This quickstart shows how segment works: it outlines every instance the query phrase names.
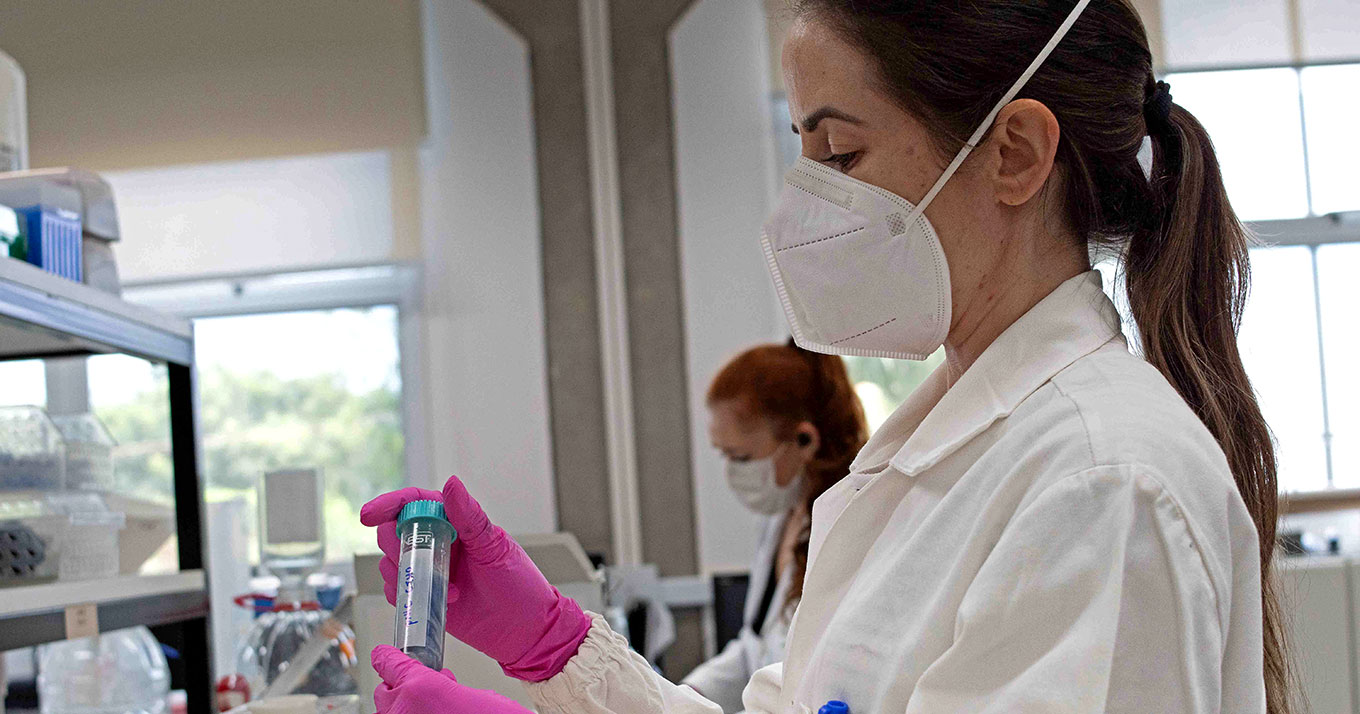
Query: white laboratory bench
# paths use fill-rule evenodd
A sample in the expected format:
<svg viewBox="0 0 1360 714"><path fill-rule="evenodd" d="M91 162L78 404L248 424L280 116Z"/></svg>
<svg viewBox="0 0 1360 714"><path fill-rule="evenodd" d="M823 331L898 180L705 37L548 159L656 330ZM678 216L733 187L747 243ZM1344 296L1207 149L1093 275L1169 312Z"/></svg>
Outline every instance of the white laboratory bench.
<svg viewBox="0 0 1360 714"><path fill-rule="evenodd" d="M1357 621L1360 617L1360 559L1353 556L1314 556L1285 557L1278 560L1281 585L1281 598L1300 681L1313 711L1319 714L1360 714L1360 641L1357 637Z"/></svg>

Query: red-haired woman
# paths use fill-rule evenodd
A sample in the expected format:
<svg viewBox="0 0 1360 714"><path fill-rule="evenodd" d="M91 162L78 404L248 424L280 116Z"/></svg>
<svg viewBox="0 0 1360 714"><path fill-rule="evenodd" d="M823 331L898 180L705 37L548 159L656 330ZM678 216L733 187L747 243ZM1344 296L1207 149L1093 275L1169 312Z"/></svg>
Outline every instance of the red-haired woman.
<svg viewBox="0 0 1360 714"><path fill-rule="evenodd" d="M751 573L741 632L721 653L698 668L683 681L729 713L742 711L742 692L757 669L782 660L789 619L800 598L807 560L811 505L825 491L848 474L851 462L868 437L862 408L840 358L806 351L790 342L786 345L761 345L742 352L727 363L714 378L707 392L710 440L723 456L729 485L745 507L762 517L761 535Z"/></svg>

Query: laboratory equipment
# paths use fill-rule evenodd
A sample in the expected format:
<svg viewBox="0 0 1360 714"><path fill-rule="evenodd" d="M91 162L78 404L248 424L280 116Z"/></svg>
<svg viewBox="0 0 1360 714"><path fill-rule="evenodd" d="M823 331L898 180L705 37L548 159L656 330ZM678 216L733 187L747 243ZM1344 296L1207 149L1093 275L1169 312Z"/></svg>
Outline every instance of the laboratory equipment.
<svg viewBox="0 0 1360 714"><path fill-rule="evenodd" d="M121 292L112 243L121 239L116 207L110 184L97 173L73 168L50 168L24 171L0 176L0 204L17 212L14 230L10 230L10 221L0 214L0 242L5 242L4 251L11 257L27 261L115 295ZM48 248L44 221L55 216L65 219L62 228L75 230L66 243ZM47 255L56 256L58 250L68 262L59 271L47 267L38 256Z"/></svg>
<svg viewBox="0 0 1360 714"><path fill-rule="evenodd" d="M585 610L602 613L606 606L604 579L573 534L569 533L521 534L516 539L529 557L550 583L564 595L573 599ZM387 600L378 567L381 556L374 554L358 554L353 557L357 591L354 623L361 663L356 671L360 682L360 701L367 702L370 712L374 690L382 683L368 662L368 654L375 645L387 643L392 635L394 608ZM444 667L457 673L459 682L469 687L492 690L527 707L533 704L521 682L506 675L498 663L452 636L445 636Z"/></svg>
<svg viewBox="0 0 1360 714"><path fill-rule="evenodd" d="M245 679L247 691L264 693L294 665L299 654L324 626L327 630L326 646L305 677L297 677L302 681L288 684L290 691L323 696L350 694L357 692L357 684L348 671L357 662L353 632L341 622L327 627L327 620L334 620L305 592L284 590L278 598L259 598L255 595L238 598L237 603L253 609L260 601L268 602L267 611L259 614L246 636L236 661L237 673Z"/></svg>
<svg viewBox="0 0 1360 714"><path fill-rule="evenodd" d="M442 502L434 500L411 501L403 507L397 520L397 528L401 546L401 553L398 568L400 582L397 595L396 610L395 644L398 649L434 670L443 669L444 635L449 579L450 547L457 534L446 518Z"/></svg>
<svg viewBox="0 0 1360 714"><path fill-rule="evenodd" d="M259 491L260 547L260 561L262 566L282 579L300 578L321 567L324 559L323 484L321 472L315 469L268 472L261 478Z"/></svg>
<svg viewBox="0 0 1360 714"><path fill-rule="evenodd" d="M0 172L16 171L28 168L28 149L25 75L19 65L7 54L0 52Z"/></svg>
<svg viewBox="0 0 1360 714"><path fill-rule="evenodd" d="M21 238L9 248L10 257L26 261L44 270L77 282L83 280L81 219L82 199L79 189L54 180L51 171L23 171L0 175L0 204L10 207L18 215Z"/></svg>
<svg viewBox="0 0 1360 714"><path fill-rule="evenodd" d="M820 708L818 714L850 714L850 710L848 706L845 702L837 700L830 700Z"/></svg>
<svg viewBox="0 0 1360 714"><path fill-rule="evenodd" d="M166 572L54 587L33 581L14 583L0 591L0 650L10 650L65 638L64 613L68 606L92 601L104 626L110 629L142 623L194 649L195 656L186 656L176 665L183 672L190 710L195 714L211 711L211 656L206 656L208 636L208 582L218 580L205 570L204 517L199 464L194 456L200 442L196 428L193 369L194 341L190 321L143 307L59 277L21 261L0 258L0 357L11 359L43 355L98 353L123 353L163 364L168 384L161 406L170 410L168 442L176 446L168 457L174 485L174 503L168 503L169 522L182 537L167 547ZM0 426L0 437L8 437L9 430ZM0 475L9 476L6 466L0 466ZM15 494L0 492L0 501ZM118 535L120 551L124 533ZM72 388L79 384L62 381Z"/></svg>
<svg viewBox="0 0 1360 714"><path fill-rule="evenodd" d="M48 500L66 519L58 567L58 578L62 580L85 580L115 577L119 571L119 535L125 524L125 514L109 510L102 498L94 493L48 495Z"/></svg>
<svg viewBox="0 0 1360 714"><path fill-rule="evenodd" d="M65 486L65 447L60 431L43 409L32 406L0 407L0 491L31 490L62 490Z"/></svg>
<svg viewBox="0 0 1360 714"><path fill-rule="evenodd" d="M290 694L301 685L333 647L340 646L340 640L344 638L353 639L345 622L351 617L353 597L349 596L343 599L339 605L310 636L281 669L280 673L261 695L263 699Z"/></svg>
<svg viewBox="0 0 1360 714"><path fill-rule="evenodd" d="M120 240L120 229L111 185L101 176L93 172L70 168L34 170L30 175L41 175L58 184L76 189L80 196L82 279L85 284L115 295L121 294L121 286L112 244Z"/></svg>
<svg viewBox="0 0 1360 714"><path fill-rule="evenodd" d="M0 581L11 579L33 578L38 568L42 566L46 560L46 546L42 539L38 537L34 531L20 523L12 521L0 524Z"/></svg>
<svg viewBox="0 0 1360 714"><path fill-rule="evenodd" d="M0 584L28 584L52 579L83 580L111 577L117 574L119 561L119 533L124 525L124 513L109 509L101 497L91 493L44 493L26 492L0 495L0 550L0 563L8 562L9 568L0 568Z"/></svg>
<svg viewBox="0 0 1360 714"><path fill-rule="evenodd" d="M314 695L290 695L283 697L263 700L249 706L249 711L253 714L316 714L319 699Z"/></svg>
<svg viewBox="0 0 1360 714"><path fill-rule="evenodd" d="M92 413L72 415L54 415L50 418L63 437L65 456L65 480L67 489L84 489L107 490L112 486L114 472L113 453L116 443L102 423Z"/></svg>
<svg viewBox="0 0 1360 714"><path fill-rule="evenodd" d="M17 213L7 206L0 205L0 257L9 257L13 253L22 254L26 249L26 245L22 243L23 237Z"/></svg>
<svg viewBox="0 0 1360 714"><path fill-rule="evenodd" d="M147 628L139 626L81 639L62 641L40 646L38 686L42 714L162 714L166 708L166 697L169 691L169 672L162 648Z"/></svg>
<svg viewBox="0 0 1360 714"><path fill-rule="evenodd" d="M24 253L22 259L46 271L80 283L83 276L81 226L79 213L46 204L38 204L14 209L20 220Z"/></svg>
<svg viewBox="0 0 1360 714"><path fill-rule="evenodd" d="M250 702L230 710L227 714L292 714L296 712L300 714L360 714L359 699L358 695L343 695L324 697L318 697L307 695L290 695L286 697Z"/></svg>
<svg viewBox="0 0 1360 714"><path fill-rule="evenodd" d="M249 700L251 695L251 690L246 679L238 674L230 674L219 679L215 688L217 711L224 712L240 706Z"/></svg>

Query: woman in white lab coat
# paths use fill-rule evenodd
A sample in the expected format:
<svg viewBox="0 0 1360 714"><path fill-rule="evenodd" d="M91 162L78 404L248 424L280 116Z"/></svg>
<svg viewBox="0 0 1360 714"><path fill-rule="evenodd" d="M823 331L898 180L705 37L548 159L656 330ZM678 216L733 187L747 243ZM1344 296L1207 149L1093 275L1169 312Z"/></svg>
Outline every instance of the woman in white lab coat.
<svg viewBox="0 0 1360 714"><path fill-rule="evenodd" d="M806 714L840 699L856 714L971 712L1291 712L1289 669L1272 582L1277 496L1273 444L1237 351L1236 330L1248 281L1248 233L1232 212L1208 134L1154 77L1145 31L1129 0L799 0L782 60L792 121L803 147L761 241L797 343L820 352L922 359L943 345L948 359L873 435L844 479L815 502L804 595L791 624L785 661L756 672L743 697L751 712ZM716 713L719 708L690 688L664 682L602 622L555 592L453 477L441 494L461 541L454 558L449 630L527 683L541 713ZM372 661L386 683L375 695L385 714L425 711L521 712L516 706L415 664L391 648L378 648ZM1132 353L1090 258L1101 253L1119 259L1137 353ZM367 525L388 523L411 493L382 496L360 514ZM393 553L395 535L384 525L379 544ZM387 560L383 575L395 581L396 562Z"/></svg>
<svg viewBox="0 0 1360 714"><path fill-rule="evenodd" d="M806 568L812 502L848 474L850 465L868 437L862 408L841 358L802 350L790 341L787 345L769 344L748 349L727 362L714 377L706 394L710 440L723 457L728 484L745 507L760 517L760 538L752 565L741 631L722 651L682 680L729 714L743 710L742 693L756 670L783 660L789 619L800 597Z"/></svg>

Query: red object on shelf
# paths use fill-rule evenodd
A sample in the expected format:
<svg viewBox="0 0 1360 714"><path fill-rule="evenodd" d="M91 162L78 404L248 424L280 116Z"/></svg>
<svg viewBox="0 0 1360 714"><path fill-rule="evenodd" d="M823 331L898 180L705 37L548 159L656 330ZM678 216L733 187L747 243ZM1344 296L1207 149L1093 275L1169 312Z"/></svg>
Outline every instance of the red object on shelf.
<svg viewBox="0 0 1360 714"><path fill-rule="evenodd" d="M216 704L218 712L226 712L249 701L251 693L249 685L244 677L238 674L232 674L220 678L216 686Z"/></svg>

